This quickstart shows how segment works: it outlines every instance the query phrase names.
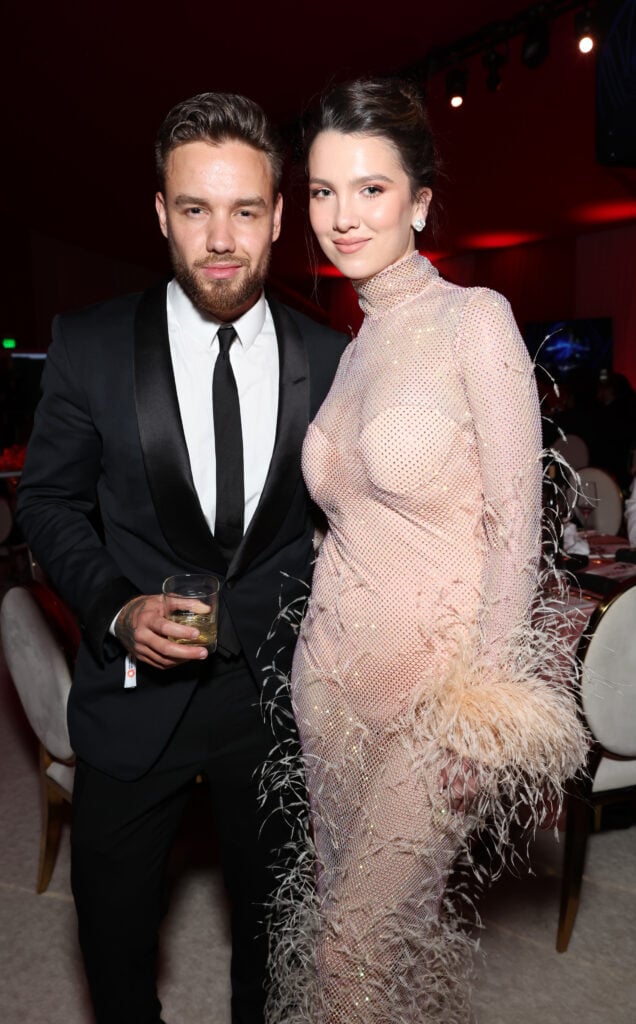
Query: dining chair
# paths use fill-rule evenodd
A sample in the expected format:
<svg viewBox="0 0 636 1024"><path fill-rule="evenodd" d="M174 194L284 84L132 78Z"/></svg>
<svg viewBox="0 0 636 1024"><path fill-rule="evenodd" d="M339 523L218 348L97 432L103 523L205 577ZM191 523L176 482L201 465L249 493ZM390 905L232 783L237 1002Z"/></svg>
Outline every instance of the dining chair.
<svg viewBox="0 0 636 1024"><path fill-rule="evenodd" d="M574 470L579 470L589 465L589 451L586 442L578 434L566 434L557 438L553 443L551 447L560 453Z"/></svg>
<svg viewBox="0 0 636 1024"><path fill-rule="evenodd" d="M579 475L581 483L587 482L595 484L598 503L592 512L587 526L602 533L614 535L618 534L623 517L623 499L619 486L612 476L603 469L588 466L579 470Z"/></svg>
<svg viewBox="0 0 636 1024"><path fill-rule="evenodd" d="M8 578L15 583L20 583L37 577L38 570L27 544L18 536L12 536L14 532L14 517L10 500L0 495L0 559L6 560L8 568Z"/></svg>
<svg viewBox="0 0 636 1024"><path fill-rule="evenodd" d="M556 946L559 953L567 950L579 906L588 837L594 820L598 828L602 806L636 801L636 581L629 581L603 600L593 613L578 646L577 653L580 665L580 712L592 738L587 767L576 779L566 800L566 825L559 919Z"/></svg>
<svg viewBox="0 0 636 1024"><path fill-rule="evenodd" d="M8 548L5 543L11 533L13 525L13 518L9 503L6 498L0 496L0 556L4 557L8 556L9 552Z"/></svg>
<svg viewBox="0 0 636 1024"><path fill-rule="evenodd" d="M39 768L41 799L41 825L39 862L36 888L38 893L44 892L49 884L58 852L64 813L64 803L71 800L74 771L74 755L70 743L66 721L66 706L71 684L71 667L75 659L80 637L79 628L70 611L52 590L40 582L30 581L7 590L0 606L0 631L5 660L28 720L39 741Z"/></svg>

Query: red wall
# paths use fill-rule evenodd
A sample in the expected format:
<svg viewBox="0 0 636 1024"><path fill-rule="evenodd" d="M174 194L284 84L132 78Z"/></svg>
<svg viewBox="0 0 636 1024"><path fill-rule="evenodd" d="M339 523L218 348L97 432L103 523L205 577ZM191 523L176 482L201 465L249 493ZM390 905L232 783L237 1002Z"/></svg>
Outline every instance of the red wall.
<svg viewBox="0 0 636 1024"><path fill-rule="evenodd" d="M450 258L434 260L441 274L457 284L486 286L501 292L508 298L521 328L528 321L586 317L612 317L614 333L614 370L626 375L636 388L636 222L575 236L571 236L503 249L476 251ZM354 292L347 280L334 277L321 280L321 299L332 323L340 329L358 328L361 318Z"/></svg>

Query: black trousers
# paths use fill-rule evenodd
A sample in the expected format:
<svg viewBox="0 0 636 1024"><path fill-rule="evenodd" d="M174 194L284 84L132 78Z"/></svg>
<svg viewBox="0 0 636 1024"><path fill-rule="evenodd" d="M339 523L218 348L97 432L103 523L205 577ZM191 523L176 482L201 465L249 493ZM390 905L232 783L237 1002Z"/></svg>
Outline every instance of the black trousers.
<svg viewBox="0 0 636 1024"><path fill-rule="evenodd" d="M72 849L72 886L78 915L80 943L98 1024L159 1024L161 1011L156 984L158 932L162 908L162 885L167 859L196 776L201 773L207 782L219 841L224 878L232 906L232 1024L262 1024L267 950L264 907L274 887L273 865L289 835L282 816L258 809L259 768L272 752L273 736L263 716L255 683L242 659L230 664L216 658L211 678L199 685L166 750L150 772L134 782L121 782L81 762L77 766L73 798Z"/></svg>

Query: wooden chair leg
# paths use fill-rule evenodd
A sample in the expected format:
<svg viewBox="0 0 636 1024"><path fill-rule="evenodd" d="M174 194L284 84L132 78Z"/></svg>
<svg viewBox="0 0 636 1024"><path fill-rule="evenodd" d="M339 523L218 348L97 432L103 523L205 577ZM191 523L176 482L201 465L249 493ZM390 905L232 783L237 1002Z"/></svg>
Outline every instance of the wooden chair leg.
<svg viewBox="0 0 636 1024"><path fill-rule="evenodd" d="M49 885L59 849L62 825L64 818L64 797L52 781L45 775L50 759L45 749L41 746L40 755L41 796L42 812L39 865L36 890L38 894L45 892Z"/></svg>
<svg viewBox="0 0 636 1024"><path fill-rule="evenodd" d="M578 909L588 836L591 824L591 808L584 800L572 795L568 798L567 817L560 909L556 947L560 953L567 950Z"/></svg>

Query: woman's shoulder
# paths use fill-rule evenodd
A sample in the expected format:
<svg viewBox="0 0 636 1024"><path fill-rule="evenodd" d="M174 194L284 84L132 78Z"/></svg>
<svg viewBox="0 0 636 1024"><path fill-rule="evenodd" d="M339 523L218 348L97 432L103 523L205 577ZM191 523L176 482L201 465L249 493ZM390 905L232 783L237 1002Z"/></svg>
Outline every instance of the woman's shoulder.
<svg viewBox="0 0 636 1024"><path fill-rule="evenodd" d="M502 293L484 286L465 286L453 283L446 278L439 276L437 284L445 293L454 298L456 302L465 312L467 316L501 312L511 314L510 303Z"/></svg>
<svg viewBox="0 0 636 1024"><path fill-rule="evenodd" d="M497 360L510 360L519 366L531 366L531 361L509 301L502 293L486 287L455 287L458 295L456 306L458 313L455 335L455 348L462 358L486 358L490 355Z"/></svg>

